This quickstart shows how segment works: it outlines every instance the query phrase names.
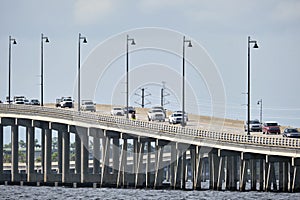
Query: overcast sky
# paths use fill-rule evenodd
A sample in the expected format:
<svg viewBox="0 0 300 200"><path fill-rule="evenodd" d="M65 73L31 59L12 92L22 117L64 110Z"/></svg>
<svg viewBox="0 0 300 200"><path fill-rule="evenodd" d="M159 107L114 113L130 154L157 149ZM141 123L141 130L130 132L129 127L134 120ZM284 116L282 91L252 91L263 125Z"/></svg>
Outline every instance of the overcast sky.
<svg viewBox="0 0 300 200"><path fill-rule="evenodd" d="M40 98L40 38L42 33L49 37L50 43L44 45L45 89L45 102L54 102L56 98L66 95L72 95L76 99L76 84L78 32L82 33L88 40L88 44L81 44L81 55L83 63L88 62L91 54L104 47L104 42L112 38L122 37L128 33L136 38L137 46L129 48L138 48L145 36L138 38L138 34L134 30L149 27L155 27L171 31L181 36L185 36L201 46L216 68L223 84L226 100L222 101L226 106L226 117L234 119L246 119L246 100L247 82L247 36L257 41L260 49L251 49L251 92L252 118L259 118L259 107L256 102L263 98L264 112L264 120L277 120L280 124L300 127L300 100L299 86L300 62L300 0L253 0L249 1L239 0L131 0L127 1L119 0L25 0L0 0L0 100L4 100L8 93L8 38L10 34L19 43L12 46L12 95L24 95L30 98ZM192 112L195 105L202 110L201 114L211 114L212 97L215 91L210 89L213 85L208 81L215 78L207 77L202 71L199 83L194 82L190 79L191 89L197 91L195 95L195 104L187 105L188 111ZM157 58L152 60L147 57L147 50L130 53L130 60L132 68L153 62L160 64L172 66L178 64L174 69L180 75L181 58L162 56L160 63ZM100 94L108 95L109 91L100 90L103 84L94 91L93 100L99 103L115 103L104 98ZM123 54L113 61L117 65L121 65L123 72L125 64L125 36L119 49ZM159 87L147 86L152 96L148 97L152 104L159 104ZM116 76L108 74L105 78L121 83L125 75L115 70ZM168 96L170 104L180 101L180 93ZM119 46L107 46L103 54L97 56L101 60L105 51L110 52ZM200 51L192 48L186 51L187 58ZM136 88L131 88L131 104L134 105ZM178 45L178 55L182 50L182 39L173 42ZM164 41L163 36L160 40L153 37L157 43ZM163 62L163 57L170 60ZM188 70L187 75L194 73ZM156 56L150 52L151 58ZM146 37L151 39L151 33ZM201 91L204 87L208 91ZM165 85L168 89L168 80ZM202 69L203 66L196 66Z"/></svg>

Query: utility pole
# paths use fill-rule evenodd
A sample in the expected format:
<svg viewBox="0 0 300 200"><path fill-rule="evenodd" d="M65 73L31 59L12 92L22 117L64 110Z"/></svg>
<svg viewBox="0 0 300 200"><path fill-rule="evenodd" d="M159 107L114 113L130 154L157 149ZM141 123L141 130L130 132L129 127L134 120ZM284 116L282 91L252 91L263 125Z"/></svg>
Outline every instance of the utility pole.
<svg viewBox="0 0 300 200"><path fill-rule="evenodd" d="M161 96L161 105L162 107L167 104L169 104L169 101L165 102L165 98L164 97L171 95L169 93L165 93L165 83L167 83L163 81L162 83Z"/></svg>
<svg viewBox="0 0 300 200"><path fill-rule="evenodd" d="M152 102L148 101L147 102L145 105L145 97L152 95L149 93L145 95L145 89L147 88L140 88L141 92L141 94L135 93L136 96L140 96L141 98L141 103L140 103L136 101L134 102L139 105L143 108L144 108L144 106L151 103Z"/></svg>

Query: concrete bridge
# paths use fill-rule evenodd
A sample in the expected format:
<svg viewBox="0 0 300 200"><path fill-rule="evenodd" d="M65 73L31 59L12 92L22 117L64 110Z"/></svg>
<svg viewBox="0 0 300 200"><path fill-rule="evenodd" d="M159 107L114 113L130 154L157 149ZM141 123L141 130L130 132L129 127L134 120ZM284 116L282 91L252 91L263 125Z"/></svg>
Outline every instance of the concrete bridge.
<svg viewBox="0 0 300 200"><path fill-rule="evenodd" d="M190 189L237 190L243 191L248 190L293 192L300 191L300 140L288 138L259 136L231 133L217 132L150 122L135 120L135 121L103 114L83 112L53 108L29 106L0 104L0 183L12 184L86 186L101 187L111 186L115 187L158 188L166 187L177 189L186 189L189 182ZM7 172L4 168L3 157L3 143L4 131L5 126L10 127L12 148L11 170ZM19 127L26 127L26 173L20 173L20 162L18 157ZM42 161L38 172L34 158L34 141L36 129L41 129L42 149ZM52 140L53 130L58 133L58 161L55 167L52 161ZM75 137L75 162L70 162L70 137L73 133ZM92 153L94 159L89 162L89 140L93 141ZM203 188L206 181L208 188Z"/></svg>

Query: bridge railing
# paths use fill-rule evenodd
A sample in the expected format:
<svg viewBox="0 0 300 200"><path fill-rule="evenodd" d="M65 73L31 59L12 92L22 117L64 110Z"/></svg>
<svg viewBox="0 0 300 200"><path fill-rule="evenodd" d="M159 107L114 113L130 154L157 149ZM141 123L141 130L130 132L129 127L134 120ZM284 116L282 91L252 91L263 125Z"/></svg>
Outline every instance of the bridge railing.
<svg viewBox="0 0 300 200"><path fill-rule="evenodd" d="M251 144L255 145L268 146L300 149L300 139L271 137L263 136L257 136L233 133L219 132L198 129L171 125L138 120L130 120L125 118L104 114L85 112L79 112L69 109L65 109L23 105L16 105L12 104L8 105L4 104L0 104L0 118L2 113L7 114L35 116L66 120L85 123L90 125L99 124L113 128L118 128L121 130L143 131L148 131L177 136L187 136L193 138L197 138L206 139L218 142L219 141L233 143Z"/></svg>

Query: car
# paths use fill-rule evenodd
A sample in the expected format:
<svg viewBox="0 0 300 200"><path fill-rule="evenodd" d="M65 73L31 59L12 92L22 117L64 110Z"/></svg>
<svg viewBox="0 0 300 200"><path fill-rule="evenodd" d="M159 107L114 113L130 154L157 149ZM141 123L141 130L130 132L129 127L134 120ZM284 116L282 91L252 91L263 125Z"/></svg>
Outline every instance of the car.
<svg viewBox="0 0 300 200"><path fill-rule="evenodd" d="M97 112L96 111L96 104L91 100L82 100L80 110L85 111Z"/></svg>
<svg viewBox="0 0 300 200"><path fill-rule="evenodd" d="M163 106L154 106L150 109L161 109L164 113L166 117L166 108L165 110Z"/></svg>
<svg viewBox="0 0 300 200"><path fill-rule="evenodd" d="M147 112L148 120L151 121L161 121L159 122L165 121L165 115L162 109L151 109Z"/></svg>
<svg viewBox="0 0 300 200"><path fill-rule="evenodd" d="M183 114L178 112L176 112L172 113L169 117L169 124L177 124L182 123L183 118ZM187 120L185 119L184 123L185 122L186 125Z"/></svg>
<svg viewBox="0 0 300 200"><path fill-rule="evenodd" d="M23 98L15 98L14 103L15 104L25 104L25 102Z"/></svg>
<svg viewBox="0 0 300 200"><path fill-rule="evenodd" d="M24 104L26 105L30 105L30 101L28 99L24 99Z"/></svg>
<svg viewBox="0 0 300 200"><path fill-rule="evenodd" d="M40 103L38 99L31 99L30 104L31 105L40 105Z"/></svg>
<svg viewBox="0 0 300 200"><path fill-rule="evenodd" d="M264 123L262 129L263 134L272 134L270 133L280 134L280 127L276 121L267 121L265 122Z"/></svg>
<svg viewBox="0 0 300 200"><path fill-rule="evenodd" d="M134 107L130 106L127 107L129 108L125 107L123 108L124 114L127 114L127 112L131 114L132 113L134 113L132 112L136 113L136 111Z"/></svg>
<svg viewBox="0 0 300 200"><path fill-rule="evenodd" d="M187 122L189 120L187 112L183 112L185 113L185 118ZM179 111L175 111L172 113L182 113L182 111L178 110Z"/></svg>
<svg viewBox="0 0 300 200"><path fill-rule="evenodd" d="M262 130L262 126L259 120L255 119L256 120L250 120L249 126L249 130L250 132L254 131L261 132ZM247 131L248 129L248 123L246 122L244 126L244 130Z"/></svg>
<svg viewBox="0 0 300 200"><path fill-rule="evenodd" d="M124 116L124 110L120 107L113 107L111 110L111 115L116 116Z"/></svg>
<svg viewBox="0 0 300 200"><path fill-rule="evenodd" d="M283 133L283 137L298 138L300 138L300 131L299 133L298 129L294 128L288 128L284 129Z"/></svg>

